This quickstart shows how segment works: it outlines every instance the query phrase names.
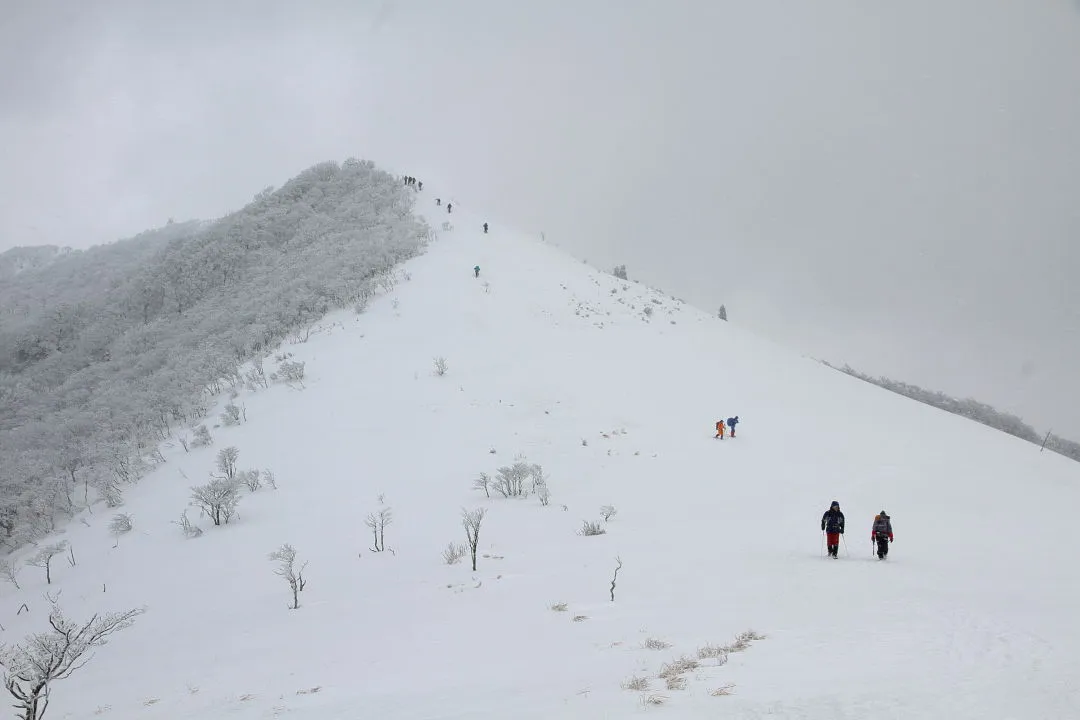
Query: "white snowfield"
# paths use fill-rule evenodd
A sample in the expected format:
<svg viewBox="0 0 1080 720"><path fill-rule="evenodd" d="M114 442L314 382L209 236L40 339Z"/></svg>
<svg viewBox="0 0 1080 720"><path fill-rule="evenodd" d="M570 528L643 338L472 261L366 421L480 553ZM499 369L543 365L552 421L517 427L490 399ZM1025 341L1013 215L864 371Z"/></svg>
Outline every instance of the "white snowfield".
<svg viewBox="0 0 1080 720"><path fill-rule="evenodd" d="M125 493L135 529L115 539L108 527L116 512L99 504L64 531L78 564L56 557L50 587L38 568L21 568L20 585L0 589L5 643L46 628L48 590L74 620L145 605L146 613L100 648L87 666L54 686L47 717L117 720L390 719L803 718L810 720L1080 718L1080 582L1075 549L1080 498L1080 465L1036 446L845 376L648 288L598 271L535 239L516 234L454 204L453 216L433 204L440 191L426 185L420 199L436 227L452 222L426 254L403 267L411 276L361 314L336 313L308 341L281 347L307 366L304 384L240 391L247 422L213 429L212 448L164 447L167 462ZM219 449L237 447L240 467L273 470L279 489L243 490L237 517L219 528L189 508L204 534L188 540L174 522L189 502L191 486L209 481ZM519 453L543 467L551 499L486 497L475 479L512 464ZM442 559L447 543L465 544L461 510L487 509L480 531L478 569ZM295 547L307 584L294 611L289 588L267 556L285 542ZM839 560L825 559L820 518L834 498L847 516ZM892 516L896 539L884 563L871 555L870 526L882 508ZM375 552L365 516L391 507L385 552ZM720 662L706 647L730 645L747 630L763 636ZM738 414L737 438L714 439L714 422ZM693 660L671 672L672 689L659 674L681 656ZM584 521L597 521L606 534L580 535ZM438 355L446 359L445 376L432 371ZM600 517L605 504L618 510L607 522ZM611 601L616 557L623 562Z"/></svg>

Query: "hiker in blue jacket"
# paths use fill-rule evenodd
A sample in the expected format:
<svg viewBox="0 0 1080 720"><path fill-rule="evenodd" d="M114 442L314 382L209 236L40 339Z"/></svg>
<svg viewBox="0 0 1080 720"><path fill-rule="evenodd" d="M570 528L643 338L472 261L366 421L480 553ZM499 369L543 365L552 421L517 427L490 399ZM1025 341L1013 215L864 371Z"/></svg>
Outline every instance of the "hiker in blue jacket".
<svg viewBox="0 0 1080 720"><path fill-rule="evenodd" d="M840 540L840 536L844 534L845 518L841 510L838 501L834 500L831 504L830 509L823 514L821 522L821 529L826 535L829 556L837 559Z"/></svg>
<svg viewBox="0 0 1080 720"><path fill-rule="evenodd" d="M733 438L735 437L735 430L736 426L739 422L738 416L736 416L727 419L726 423L730 431L730 437Z"/></svg>

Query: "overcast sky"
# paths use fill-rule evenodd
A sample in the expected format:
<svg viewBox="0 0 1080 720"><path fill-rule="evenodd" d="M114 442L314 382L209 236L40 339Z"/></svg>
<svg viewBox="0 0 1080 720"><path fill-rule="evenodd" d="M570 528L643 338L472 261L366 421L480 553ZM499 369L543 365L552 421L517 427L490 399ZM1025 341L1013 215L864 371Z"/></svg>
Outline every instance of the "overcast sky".
<svg viewBox="0 0 1080 720"><path fill-rule="evenodd" d="M218 217L318 161L358 156L453 188L459 206L486 210L493 224L535 232L602 267L624 262L633 276L710 310L725 302L731 319L813 356L980 399L1020 414L1038 427L1080 439L1080 82L1080 3L1063 0L907 0L903 2L746 0L190 0L0 1L0 249L33 243L87 247L178 219Z"/></svg>

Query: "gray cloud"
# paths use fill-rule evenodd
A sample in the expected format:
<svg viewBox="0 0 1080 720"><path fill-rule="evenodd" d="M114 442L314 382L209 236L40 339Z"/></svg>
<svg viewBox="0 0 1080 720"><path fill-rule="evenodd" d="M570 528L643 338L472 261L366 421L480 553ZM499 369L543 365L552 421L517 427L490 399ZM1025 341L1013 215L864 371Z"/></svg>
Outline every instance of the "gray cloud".
<svg viewBox="0 0 1080 720"><path fill-rule="evenodd" d="M157 3L107 0L93 3L25 3L0 30L0 246L49 242L85 247L177 218L214 216L240 206L257 190L321 159L360 155L456 189L460 203L490 211L492 222L534 230L599 264L627 263L632 274L709 308L725 302L733 318L815 355L984 399L1080 438L1080 385L1072 375L1080 350L1080 294L1072 281L1080 264L1080 140L1080 14L1075 3L1017 3L1006 0L919 1L896 4L647 0L521 3L493 0L282 3L271 1Z"/></svg>

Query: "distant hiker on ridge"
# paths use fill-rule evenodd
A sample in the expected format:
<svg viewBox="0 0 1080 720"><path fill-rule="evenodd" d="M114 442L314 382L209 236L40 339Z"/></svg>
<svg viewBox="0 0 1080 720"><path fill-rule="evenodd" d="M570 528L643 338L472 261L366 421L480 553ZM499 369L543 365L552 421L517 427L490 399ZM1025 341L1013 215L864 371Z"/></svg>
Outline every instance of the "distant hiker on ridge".
<svg viewBox="0 0 1080 720"><path fill-rule="evenodd" d="M483 225L483 230L484 234L487 234L488 232L488 227L489 227L487 222L486 221Z"/></svg>
<svg viewBox="0 0 1080 720"><path fill-rule="evenodd" d="M738 416L731 417L733 418L728 418L726 422L727 426L730 430L730 437L733 438L735 437L735 430L736 426L739 422Z"/></svg>
<svg viewBox="0 0 1080 720"><path fill-rule="evenodd" d="M834 558L838 558L838 551L840 540L840 536L844 534L845 518L840 508L838 501L834 500L831 504L830 509L823 514L821 522L821 529L826 535L828 550L829 555Z"/></svg>
<svg viewBox="0 0 1080 720"><path fill-rule="evenodd" d="M872 527L871 537L872 543L876 542L877 547L876 549L878 558L883 560L887 556L889 549L889 543L893 542L894 537L890 518L883 509L875 518Z"/></svg>
<svg viewBox="0 0 1080 720"><path fill-rule="evenodd" d="M448 202L446 207L447 207L448 214L451 213L452 209L452 203Z"/></svg>
<svg viewBox="0 0 1080 720"><path fill-rule="evenodd" d="M441 206L441 198L436 198L435 201L436 206Z"/></svg>
<svg viewBox="0 0 1080 720"><path fill-rule="evenodd" d="M423 187L423 184L421 180L419 183L418 181L418 190L422 191Z"/></svg>
<svg viewBox="0 0 1080 720"><path fill-rule="evenodd" d="M477 265L474 268L474 277L478 278L480 271L480 267L481 266Z"/></svg>
<svg viewBox="0 0 1080 720"><path fill-rule="evenodd" d="M716 429L716 433L715 438L724 439L724 434L725 426L723 420L718 420L715 425Z"/></svg>

